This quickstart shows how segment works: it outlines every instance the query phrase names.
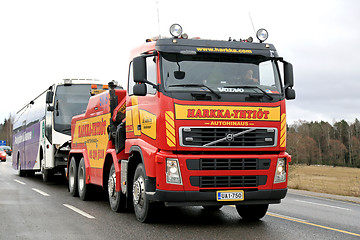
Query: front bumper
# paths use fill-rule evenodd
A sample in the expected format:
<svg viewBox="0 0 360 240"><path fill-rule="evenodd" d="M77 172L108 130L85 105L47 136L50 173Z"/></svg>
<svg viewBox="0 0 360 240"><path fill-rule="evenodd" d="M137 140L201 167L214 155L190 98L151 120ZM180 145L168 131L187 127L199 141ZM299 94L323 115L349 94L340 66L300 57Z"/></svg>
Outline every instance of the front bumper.
<svg viewBox="0 0 360 240"><path fill-rule="evenodd" d="M147 192L147 196L150 201L156 201L165 202L165 206L195 206L218 205L242 205L265 204L273 204L280 203L282 199L286 196L287 188L283 189L266 190L248 191L244 191L244 201L222 201L220 202L216 200L216 191L206 191L202 192L198 191L171 191L157 190L154 192Z"/></svg>

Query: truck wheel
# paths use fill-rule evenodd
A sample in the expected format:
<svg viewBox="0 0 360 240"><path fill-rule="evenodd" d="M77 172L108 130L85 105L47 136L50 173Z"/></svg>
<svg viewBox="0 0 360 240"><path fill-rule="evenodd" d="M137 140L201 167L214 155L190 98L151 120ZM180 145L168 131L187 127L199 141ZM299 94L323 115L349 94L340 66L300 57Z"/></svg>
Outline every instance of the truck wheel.
<svg viewBox="0 0 360 240"><path fill-rule="evenodd" d="M263 204L259 205L236 205L236 207L237 211L242 218L243 219L247 221L255 221L259 220L264 217L268 209L269 204Z"/></svg>
<svg viewBox="0 0 360 240"><path fill-rule="evenodd" d="M109 202L112 210L116 212L123 212L126 208L126 196L121 191L119 192L116 191L116 186L120 181L120 180L116 178L115 168L114 164L112 164L109 175L108 182L108 190Z"/></svg>
<svg viewBox="0 0 360 240"><path fill-rule="evenodd" d="M69 176L68 185L70 194L74 197L75 197L78 195L77 186L77 177L78 171L75 159L73 156L70 161L69 168Z"/></svg>
<svg viewBox="0 0 360 240"><path fill-rule="evenodd" d="M153 207L154 207L147 198L146 194L145 183L145 170L144 166L141 162L137 167L135 171L133 185L133 203L135 215L137 219L141 222L147 222L151 221L152 217Z"/></svg>
<svg viewBox="0 0 360 240"><path fill-rule="evenodd" d="M78 193L81 200L86 201L89 197L90 193L88 184L86 184L86 170L85 165L84 158L81 158L78 169L77 179Z"/></svg>

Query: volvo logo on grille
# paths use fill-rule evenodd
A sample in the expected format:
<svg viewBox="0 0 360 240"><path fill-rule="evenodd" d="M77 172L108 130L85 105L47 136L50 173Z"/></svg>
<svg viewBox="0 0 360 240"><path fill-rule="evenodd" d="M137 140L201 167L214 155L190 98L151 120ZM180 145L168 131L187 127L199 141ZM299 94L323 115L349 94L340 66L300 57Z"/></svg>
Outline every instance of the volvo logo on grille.
<svg viewBox="0 0 360 240"><path fill-rule="evenodd" d="M234 134L230 133L229 132L226 136L226 141L227 141L229 142L234 141Z"/></svg>

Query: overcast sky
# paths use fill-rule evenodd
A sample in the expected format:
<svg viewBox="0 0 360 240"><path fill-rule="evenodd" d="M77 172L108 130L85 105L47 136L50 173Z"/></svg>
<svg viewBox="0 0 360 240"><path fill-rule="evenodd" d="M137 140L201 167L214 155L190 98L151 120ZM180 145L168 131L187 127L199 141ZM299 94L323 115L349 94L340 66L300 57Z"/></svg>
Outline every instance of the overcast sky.
<svg viewBox="0 0 360 240"><path fill-rule="evenodd" d="M287 103L287 115L289 123L299 120L332 122L344 119L351 122L360 117L360 1L355 0L319 1L309 0L297 1L247 1L233 0L210 1L136 0L127 1L119 0L0 0L0 123L7 117L18 110L53 83L58 82L65 78L95 78L107 82L114 79L126 86L129 53L131 49L145 42L145 39L156 35L169 36L169 28L172 23L179 23L190 37L226 40L230 37L240 39L255 35L249 17L250 13L256 29L265 28L269 31L268 43L273 43L282 57L293 64L295 73L295 87L297 98ZM157 4L159 11L160 26L157 17Z"/></svg>

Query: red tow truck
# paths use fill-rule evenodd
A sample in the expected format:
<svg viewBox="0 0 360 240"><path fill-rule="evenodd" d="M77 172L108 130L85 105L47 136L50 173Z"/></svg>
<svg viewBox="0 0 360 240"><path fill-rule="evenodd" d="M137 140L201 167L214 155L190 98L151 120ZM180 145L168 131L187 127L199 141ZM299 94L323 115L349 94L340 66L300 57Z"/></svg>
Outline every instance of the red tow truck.
<svg viewBox="0 0 360 240"><path fill-rule="evenodd" d="M129 63L128 90L116 89L114 84L109 83L110 90L90 98L86 112L73 118L71 130L71 148L68 165L69 191L74 196L79 195L81 199L86 200L95 184L107 190L111 208L118 212L133 208L137 219L141 222L151 221L157 205L174 206L200 206L209 210L218 210L224 205L235 205L240 216L246 220L258 220L266 214L269 204L280 203L287 193L288 164L292 157L286 153L286 116L285 99L295 99L292 65L281 58L272 44L264 43L267 37L267 31L261 28L257 34L259 42L254 43L252 39L232 41L189 39L179 25L174 25L169 29L173 37L154 40L149 39L142 45L132 50Z"/></svg>

